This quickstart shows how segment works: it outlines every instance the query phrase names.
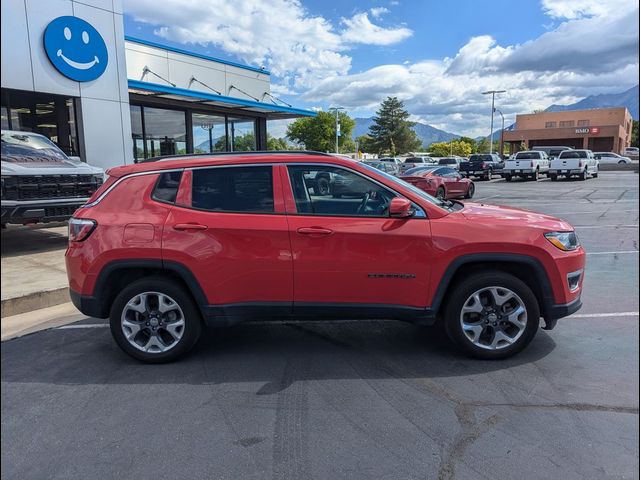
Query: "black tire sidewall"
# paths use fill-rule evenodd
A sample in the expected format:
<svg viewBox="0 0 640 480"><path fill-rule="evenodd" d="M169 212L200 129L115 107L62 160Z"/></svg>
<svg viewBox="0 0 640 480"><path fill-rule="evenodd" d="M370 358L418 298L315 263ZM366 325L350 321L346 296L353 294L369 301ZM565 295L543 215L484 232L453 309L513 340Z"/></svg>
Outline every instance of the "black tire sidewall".
<svg viewBox="0 0 640 480"><path fill-rule="evenodd" d="M444 187L438 187L438 188L436 191L436 198L446 199L446 189L445 191ZM442 197L438 196L438 194L441 190L442 192Z"/></svg>
<svg viewBox="0 0 640 480"><path fill-rule="evenodd" d="M161 277L148 277L136 281L125 288L117 295L112 305L110 313L110 328L112 336L120 348L135 359L148 363L165 363L177 359L191 350L199 338L202 330L202 320L200 312L190 294L175 281ZM183 335L176 346L167 352L159 353L147 353L139 350L132 346L125 337L121 327L121 314L125 306L135 295L150 291L164 293L176 301L182 310L185 318L185 327Z"/></svg>
<svg viewBox="0 0 640 480"><path fill-rule="evenodd" d="M507 358L523 350L532 340L538 331L540 319L540 311L537 299L532 291L524 282L509 274L501 272L488 272L471 275L456 285L444 309L444 323L447 334L454 344L467 355L476 358L490 360L495 360ZM491 286L502 286L516 293L523 301L527 310L527 323L524 334L511 346L498 350L487 350L472 344L463 333L459 318L462 307L469 296L479 289Z"/></svg>

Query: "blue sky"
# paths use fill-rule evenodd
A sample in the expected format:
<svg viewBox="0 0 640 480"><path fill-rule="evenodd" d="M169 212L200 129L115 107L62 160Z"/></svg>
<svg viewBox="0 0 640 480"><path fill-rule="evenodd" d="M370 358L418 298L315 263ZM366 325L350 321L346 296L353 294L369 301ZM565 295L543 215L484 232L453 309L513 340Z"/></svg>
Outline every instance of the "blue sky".
<svg viewBox="0 0 640 480"><path fill-rule="evenodd" d="M241 3L222 0L125 0L125 32L129 35L255 66L265 65L272 73L272 91L288 102L303 108L325 108L338 104L346 107L352 116L370 116L387 95L396 95L403 100L415 119L452 132L473 135L486 131L487 98L481 95L482 90L503 88L508 90L500 104L508 118L554 103L567 103L590 94L619 92L636 84L638 76L638 4L630 0L561 0L425 1L245 0Z"/></svg>

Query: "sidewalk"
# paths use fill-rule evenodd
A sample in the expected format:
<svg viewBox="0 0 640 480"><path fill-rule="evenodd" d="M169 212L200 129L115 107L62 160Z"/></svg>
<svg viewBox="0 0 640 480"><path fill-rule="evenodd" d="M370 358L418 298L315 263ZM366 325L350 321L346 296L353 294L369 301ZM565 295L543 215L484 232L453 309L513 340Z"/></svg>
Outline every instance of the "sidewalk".
<svg viewBox="0 0 640 480"><path fill-rule="evenodd" d="M67 243L67 227L58 225L53 227L37 226L31 227L9 226L1 231L1 280L2 318L63 303L69 302L68 287L64 259L64 254Z"/></svg>

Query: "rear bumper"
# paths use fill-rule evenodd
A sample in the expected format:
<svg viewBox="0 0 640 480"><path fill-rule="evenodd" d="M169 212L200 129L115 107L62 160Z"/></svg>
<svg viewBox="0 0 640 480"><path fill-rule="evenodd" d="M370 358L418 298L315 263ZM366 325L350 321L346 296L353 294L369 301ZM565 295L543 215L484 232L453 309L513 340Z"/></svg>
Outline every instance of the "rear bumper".
<svg viewBox="0 0 640 480"><path fill-rule="evenodd" d="M100 301L94 297L80 294L70 289L70 297L73 304L80 312L87 316L97 318L108 318L109 312L104 309Z"/></svg>
<svg viewBox="0 0 640 480"><path fill-rule="evenodd" d="M553 329L559 319L570 315L578 311L582 306L581 298L579 297L569 303L565 304L558 304L552 305L546 308L545 317L544 315L545 324L544 329L549 330Z"/></svg>
<svg viewBox="0 0 640 480"><path fill-rule="evenodd" d="M549 169L549 174L558 175L577 175L581 174L584 170L582 169Z"/></svg>

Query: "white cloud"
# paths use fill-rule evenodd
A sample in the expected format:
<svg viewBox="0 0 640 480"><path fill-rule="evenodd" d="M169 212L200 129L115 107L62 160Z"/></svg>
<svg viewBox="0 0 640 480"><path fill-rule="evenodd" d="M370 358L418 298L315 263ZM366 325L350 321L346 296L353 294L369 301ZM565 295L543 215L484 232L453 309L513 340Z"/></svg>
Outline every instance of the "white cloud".
<svg viewBox="0 0 640 480"><path fill-rule="evenodd" d="M377 19L381 17L384 14L390 12L388 11L390 10L385 7L375 7L370 9L370 14L371 12L372 17Z"/></svg>
<svg viewBox="0 0 640 480"><path fill-rule="evenodd" d="M410 37L413 33L411 30L405 27L387 28L381 27L370 22L367 12L361 12L348 19L343 18L341 22L345 25L346 29L342 34L342 39L348 43L356 43L374 45L391 45L402 41Z"/></svg>
<svg viewBox="0 0 640 480"><path fill-rule="evenodd" d="M586 17L596 16L598 17L615 16L627 13L635 7L638 3L630 0L542 0L543 11L552 18L562 18L571 20Z"/></svg>

